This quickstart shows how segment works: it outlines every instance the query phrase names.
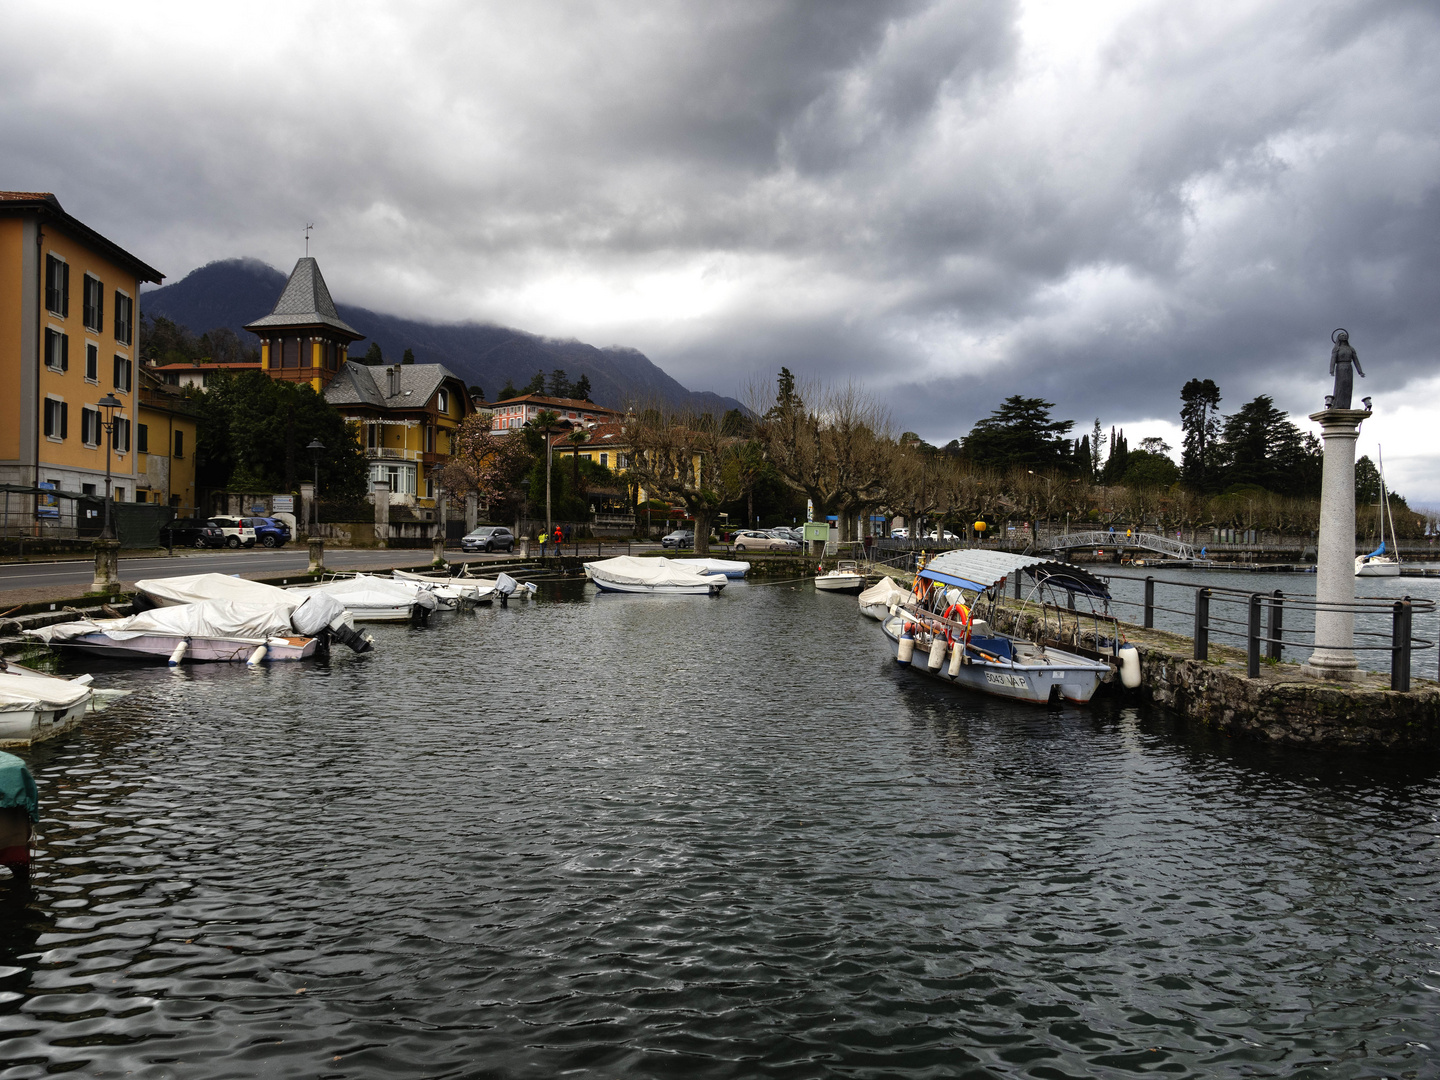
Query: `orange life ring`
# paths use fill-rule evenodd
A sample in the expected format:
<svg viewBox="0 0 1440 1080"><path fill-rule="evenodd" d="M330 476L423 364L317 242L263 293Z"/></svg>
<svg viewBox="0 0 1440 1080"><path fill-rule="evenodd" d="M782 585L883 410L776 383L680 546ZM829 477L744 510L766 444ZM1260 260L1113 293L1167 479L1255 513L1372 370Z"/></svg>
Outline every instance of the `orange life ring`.
<svg viewBox="0 0 1440 1080"><path fill-rule="evenodd" d="M968 630L970 623L970 613L968 607L962 603L951 605L945 609L942 618L961 622ZM951 627L945 626L947 642L953 647L955 643L955 637Z"/></svg>

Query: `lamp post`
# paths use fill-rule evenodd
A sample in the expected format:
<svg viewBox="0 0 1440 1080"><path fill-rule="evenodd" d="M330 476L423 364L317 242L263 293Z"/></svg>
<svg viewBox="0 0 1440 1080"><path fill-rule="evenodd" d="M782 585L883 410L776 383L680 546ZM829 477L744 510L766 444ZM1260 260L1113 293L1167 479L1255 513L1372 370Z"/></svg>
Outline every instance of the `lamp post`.
<svg viewBox="0 0 1440 1080"><path fill-rule="evenodd" d="M309 535L314 536L318 523L318 457L320 452L326 449L325 445L315 438L305 447L312 453L312 462L314 470L314 482L309 515L310 521L308 529Z"/></svg>
<svg viewBox="0 0 1440 1080"><path fill-rule="evenodd" d="M109 393L96 404L104 411L104 418L101 422L106 444L105 499L103 509L102 529L99 540L115 540L111 508L112 479L111 470L111 455L113 444L114 410L122 407L123 403L114 397L113 393Z"/></svg>

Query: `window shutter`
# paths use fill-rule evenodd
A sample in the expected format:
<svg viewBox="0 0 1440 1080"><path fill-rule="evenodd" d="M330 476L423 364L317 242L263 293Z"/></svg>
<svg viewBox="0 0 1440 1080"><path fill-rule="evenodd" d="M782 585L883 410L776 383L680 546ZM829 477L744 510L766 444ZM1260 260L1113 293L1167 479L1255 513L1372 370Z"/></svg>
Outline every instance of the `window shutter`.
<svg viewBox="0 0 1440 1080"><path fill-rule="evenodd" d="M68 317L69 313L70 269L68 263L61 263L61 281L60 312L63 317Z"/></svg>
<svg viewBox="0 0 1440 1080"><path fill-rule="evenodd" d="M44 435L48 437L52 436L54 432L52 402L47 398L44 403Z"/></svg>
<svg viewBox="0 0 1440 1080"><path fill-rule="evenodd" d="M68 335L60 334L61 350L61 362L60 367L61 371L68 371Z"/></svg>
<svg viewBox="0 0 1440 1080"><path fill-rule="evenodd" d="M95 283L95 326L98 331L103 331L104 321L103 315L104 301L104 288L102 283L98 279Z"/></svg>
<svg viewBox="0 0 1440 1080"><path fill-rule="evenodd" d="M60 416L60 437L62 440L68 438L68 403L62 401L59 406Z"/></svg>

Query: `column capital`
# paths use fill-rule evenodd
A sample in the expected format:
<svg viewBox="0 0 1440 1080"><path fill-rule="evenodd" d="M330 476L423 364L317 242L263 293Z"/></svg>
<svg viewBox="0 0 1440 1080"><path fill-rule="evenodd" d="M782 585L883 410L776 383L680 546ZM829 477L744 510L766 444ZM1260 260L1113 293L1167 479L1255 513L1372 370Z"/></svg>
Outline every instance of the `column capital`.
<svg viewBox="0 0 1440 1080"><path fill-rule="evenodd" d="M1323 435L1341 435L1357 433L1363 421L1373 415L1372 411L1349 409L1327 409L1309 415L1309 419L1321 425Z"/></svg>

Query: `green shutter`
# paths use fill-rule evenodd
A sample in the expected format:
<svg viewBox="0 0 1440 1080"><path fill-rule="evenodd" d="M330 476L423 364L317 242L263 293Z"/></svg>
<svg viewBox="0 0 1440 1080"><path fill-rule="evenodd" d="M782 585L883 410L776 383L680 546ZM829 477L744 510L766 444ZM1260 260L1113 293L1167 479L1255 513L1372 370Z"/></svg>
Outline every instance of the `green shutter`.
<svg viewBox="0 0 1440 1080"><path fill-rule="evenodd" d="M60 402L60 437L62 440L68 438L68 403Z"/></svg>

